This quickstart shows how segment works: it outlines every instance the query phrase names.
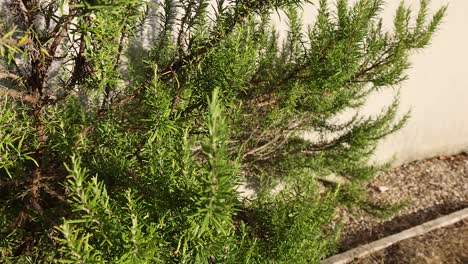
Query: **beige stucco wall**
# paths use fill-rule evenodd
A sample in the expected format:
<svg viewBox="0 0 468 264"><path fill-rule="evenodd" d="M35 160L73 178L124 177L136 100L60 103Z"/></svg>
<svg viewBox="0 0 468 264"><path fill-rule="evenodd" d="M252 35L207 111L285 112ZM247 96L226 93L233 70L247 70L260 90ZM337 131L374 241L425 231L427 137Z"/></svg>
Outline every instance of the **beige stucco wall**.
<svg viewBox="0 0 468 264"><path fill-rule="evenodd" d="M382 141L377 151L375 159L379 161L386 161L395 157L394 165L418 159L422 159L439 155L453 154L468 150L468 15L468 0L433 0L430 7L434 11L438 7L448 3L449 7L447 16L428 49L415 52L412 56L412 68L408 71L409 79L401 84L400 91L401 103L399 112L404 113L411 109L411 118L404 128ZM374 113L390 102L395 93L392 89L371 97L367 106L363 109L363 113ZM390 26L396 9L401 0L387 0L383 14L385 23ZM306 6L303 14L305 21L313 22L316 12L314 6ZM417 10L419 1L414 0L406 2Z"/></svg>
<svg viewBox="0 0 468 264"><path fill-rule="evenodd" d="M409 79L402 84L401 91L401 111L412 110L412 117L405 128L395 134L388 137L380 146L377 153L378 159L385 159L395 155L397 163L439 155L455 153L468 150L468 15L468 0L433 0L431 4L433 8L449 3L448 13L440 30L434 38L430 47L412 55L413 68L408 71ZM399 1L393 0L388 2L388 9L395 9ZM413 4L420 1L411 1Z"/></svg>

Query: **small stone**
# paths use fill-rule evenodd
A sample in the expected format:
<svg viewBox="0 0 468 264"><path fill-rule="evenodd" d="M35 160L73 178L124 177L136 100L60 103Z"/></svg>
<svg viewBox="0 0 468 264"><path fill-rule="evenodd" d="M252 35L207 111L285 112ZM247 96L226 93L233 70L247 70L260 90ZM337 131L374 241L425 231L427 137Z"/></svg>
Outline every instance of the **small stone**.
<svg viewBox="0 0 468 264"><path fill-rule="evenodd" d="M390 188L386 186L379 186L378 188L379 192L383 193L389 190Z"/></svg>

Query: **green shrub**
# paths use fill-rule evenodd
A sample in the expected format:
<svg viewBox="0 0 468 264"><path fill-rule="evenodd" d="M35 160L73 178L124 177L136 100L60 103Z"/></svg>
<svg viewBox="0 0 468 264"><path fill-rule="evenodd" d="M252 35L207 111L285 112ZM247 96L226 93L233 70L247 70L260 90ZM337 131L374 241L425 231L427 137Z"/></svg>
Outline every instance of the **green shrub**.
<svg viewBox="0 0 468 264"><path fill-rule="evenodd" d="M410 51L425 47L440 24L447 8L442 8L429 18L427 0L423 0L413 23L410 9L402 2L396 13L393 31L384 31L379 15L384 3L380 0L361 0L351 5L348 0L317 1L318 14L314 23L305 32L299 10L306 1L292 0L174 1L112 0L70 1L10 1L0 27L1 84L0 119L0 257L2 262L127 263L314 263L335 252L338 230L331 225L336 208L343 204L360 205L359 201L346 201L347 197L359 197L360 185L385 166L369 163L377 142L403 125L408 115L396 121L397 100L375 117L356 116L341 123L332 122L337 115L346 111L359 110L369 94L398 84L405 79ZM287 14L288 30L282 42L271 21L275 12ZM351 183L350 189L334 185L324 188L321 182L331 174ZM249 198L239 192L239 185L255 186L255 195ZM307 140L302 136L307 130L319 135L318 140Z"/></svg>

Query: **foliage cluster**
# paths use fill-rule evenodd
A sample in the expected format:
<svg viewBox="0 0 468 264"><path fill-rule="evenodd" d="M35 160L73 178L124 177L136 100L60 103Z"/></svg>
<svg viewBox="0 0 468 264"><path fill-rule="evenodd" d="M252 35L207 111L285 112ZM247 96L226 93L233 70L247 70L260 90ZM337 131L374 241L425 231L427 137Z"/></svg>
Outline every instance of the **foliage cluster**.
<svg viewBox="0 0 468 264"><path fill-rule="evenodd" d="M355 116L339 123L333 121L338 114L360 108L370 93L397 85L406 78L405 71L410 66L408 58L412 50L426 47L444 17L445 6L429 17L428 0L423 0L415 17L403 1L397 10L393 30L385 31L380 16L383 0L335 1L311 1L318 11L314 24L304 31L300 8L309 1L291 0L84 0L38 1L10 0L0 23L0 110L0 262L136 263L315 263L334 252L338 230L331 225L336 208L344 202L359 200L358 186L384 167L368 162L379 139L399 129L408 117L396 120L398 100L374 117ZM283 40L271 21L276 12L285 14L289 26ZM323 181L329 175L345 178L346 186L333 185L324 188ZM240 185L254 185L256 190L254 197L244 197L239 190ZM302 134L312 130L318 137L307 141Z"/></svg>

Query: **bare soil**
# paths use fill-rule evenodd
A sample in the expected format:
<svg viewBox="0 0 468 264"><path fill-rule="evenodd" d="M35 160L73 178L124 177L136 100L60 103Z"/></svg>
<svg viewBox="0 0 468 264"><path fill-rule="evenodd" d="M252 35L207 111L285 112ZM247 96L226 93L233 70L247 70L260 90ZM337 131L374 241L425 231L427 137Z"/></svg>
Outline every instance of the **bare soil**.
<svg viewBox="0 0 468 264"><path fill-rule="evenodd" d="M440 157L422 161L413 162L394 169L377 177L366 186L370 192L370 200L377 204L390 204L407 203L405 207L388 219L382 219L362 210L356 210L352 211L342 210L339 215L344 223L340 251L344 251L396 233L461 209L468 207L468 154L461 154L448 157ZM468 221L463 221L452 226L431 232L425 235L401 242L366 258L353 262L362 264L379 263L468 263Z"/></svg>

